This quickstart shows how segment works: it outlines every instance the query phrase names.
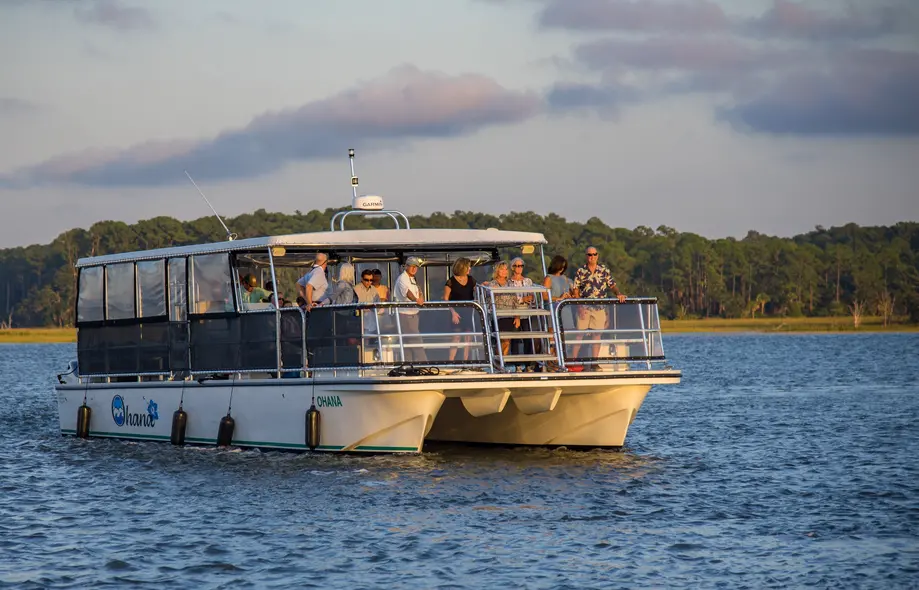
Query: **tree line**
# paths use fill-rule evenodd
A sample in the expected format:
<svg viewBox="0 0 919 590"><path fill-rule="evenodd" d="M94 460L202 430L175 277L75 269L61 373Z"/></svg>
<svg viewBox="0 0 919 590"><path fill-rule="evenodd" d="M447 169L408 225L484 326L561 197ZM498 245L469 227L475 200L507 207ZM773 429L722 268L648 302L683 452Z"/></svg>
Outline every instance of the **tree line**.
<svg viewBox="0 0 919 590"><path fill-rule="evenodd" d="M594 245L626 294L658 297L662 316L670 318L788 316L837 316L859 313L919 322L919 222L901 222L891 226L863 227L853 224L827 229L818 225L813 231L790 238L771 237L751 230L743 239L711 239L665 227L612 228L595 216L584 223L568 221L555 213L542 216L532 212L514 212L497 216L460 211L409 217L413 228L494 228L543 233L548 241L546 255L562 254L569 260L569 273L584 262L584 248ZM225 233L215 217L183 222L170 217L158 217L133 224L103 220L86 229L71 229L48 244L0 250L0 327L72 326L76 281L75 262L81 257L223 240ZM328 230L330 218L340 209L289 214L271 213L261 209L225 221L242 238ZM391 221L349 217L348 228L390 227ZM541 264L530 254L527 266L533 279L541 279Z"/></svg>

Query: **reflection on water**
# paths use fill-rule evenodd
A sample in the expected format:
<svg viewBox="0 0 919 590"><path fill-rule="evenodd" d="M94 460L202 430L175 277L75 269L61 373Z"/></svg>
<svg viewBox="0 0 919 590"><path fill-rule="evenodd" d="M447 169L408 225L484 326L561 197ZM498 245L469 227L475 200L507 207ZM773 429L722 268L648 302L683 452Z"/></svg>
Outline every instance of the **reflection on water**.
<svg viewBox="0 0 919 590"><path fill-rule="evenodd" d="M73 345L0 345L0 584L26 588L148 585L178 587L377 587L381 586L577 588L623 586L688 587L820 586L909 587L919 575L919 335L782 335L672 336L664 341L668 356L686 373L682 385L654 388L636 419L623 452L432 445L416 456L348 456L173 447L167 444L64 438L58 435L52 378L74 355Z"/></svg>

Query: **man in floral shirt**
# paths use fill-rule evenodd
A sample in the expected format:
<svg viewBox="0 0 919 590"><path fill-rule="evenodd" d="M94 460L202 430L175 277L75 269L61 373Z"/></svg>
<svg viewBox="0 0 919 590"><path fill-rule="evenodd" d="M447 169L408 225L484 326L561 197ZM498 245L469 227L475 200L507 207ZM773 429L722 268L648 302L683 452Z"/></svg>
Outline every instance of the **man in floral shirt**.
<svg viewBox="0 0 919 590"><path fill-rule="evenodd" d="M598 263L598 250L592 246L588 246L585 251L587 263L578 269L575 276L574 284L582 298L606 298L611 294L616 296L620 302L625 302L626 296L619 291L615 280L607 267ZM606 306L600 305L595 306L579 305L576 326L576 330L601 330L606 329L608 322ZM600 346L596 344L591 347L591 358L597 358ZM573 347L572 356L577 358L580 347L579 343ZM598 334L594 339L600 339Z"/></svg>

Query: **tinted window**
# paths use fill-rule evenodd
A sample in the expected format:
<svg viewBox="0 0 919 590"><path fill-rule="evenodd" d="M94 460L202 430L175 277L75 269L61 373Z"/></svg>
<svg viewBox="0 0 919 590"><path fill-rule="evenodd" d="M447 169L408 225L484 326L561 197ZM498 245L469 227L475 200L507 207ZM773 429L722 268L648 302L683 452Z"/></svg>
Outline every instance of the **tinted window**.
<svg viewBox="0 0 919 590"><path fill-rule="evenodd" d="M137 263L137 281L139 293L138 301L139 301L138 317L157 317L166 315L165 272L165 261L161 260L143 261Z"/></svg>
<svg viewBox="0 0 919 590"><path fill-rule="evenodd" d="M133 319L135 315L135 294L134 263L121 263L106 266L106 302L107 308L106 319L118 320L123 319Z"/></svg>
<svg viewBox="0 0 919 590"><path fill-rule="evenodd" d="M175 258L169 260L169 317L170 321L185 321L186 317L187 299L186 258Z"/></svg>
<svg viewBox="0 0 919 590"><path fill-rule="evenodd" d="M103 266L80 268L78 301L77 305L77 322L101 321L104 319L103 296Z"/></svg>
<svg viewBox="0 0 919 590"><path fill-rule="evenodd" d="M207 313L222 313L234 311L231 276L229 261L227 253L193 256L191 260L191 276L189 282L190 312L198 314Z"/></svg>

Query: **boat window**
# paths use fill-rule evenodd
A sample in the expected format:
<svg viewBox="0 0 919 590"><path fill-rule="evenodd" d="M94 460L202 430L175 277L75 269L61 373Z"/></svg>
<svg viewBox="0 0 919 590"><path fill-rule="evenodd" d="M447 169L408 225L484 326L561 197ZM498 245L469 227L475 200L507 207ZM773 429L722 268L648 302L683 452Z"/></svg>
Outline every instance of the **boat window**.
<svg viewBox="0 0 919 590"><path fill-rule="evenodd" d="M103 266L81 268L79 279L79 290L77 306L77 322L101 321L104 319L103 296Z"/></svg>
<svg viewBox="0 0 919 590"><path fill-rule="evenodd" d="M493 280L493 265L475 266L471 268L470 273L476 280L477 283L481 283Z"/></svg>
<svg viewBox="0 0 919 590"><path fill-rule="evenodd" d="M135 280L133 263L121 263L106 266L106 319L112 320L131 319L135 318Z"/></svg>
<svg viewBox="0 0 919 590"><path fill-rule="evenodd" d="M444 287L446 283L448 275L448 266L428 266L424 268L427 282L427 300L441 300L443 296Z"/></svg>
<svg viewBox="0 0 919 590"><path fill-rule="evenodd" d="M191 261L191 274L189 281L190 313L196 314L211 313L225 313L234 311L234 306L232 292L231 269L228 254L215 254L192 256Z"/></svg>
<svg viewBox="0 0 919 590"><path fill-rule="evenodd" d="M168 274L169 288L169 317L170 321L186 321L187 300L186 277L186 258L174 258L169 260Z"/></svg>
<svg viewBox="0 0 919 590"><path fill-rule="evenodd" d="M165 260L154 260L152 261L141 261L137 263L137 280L139 295L138 317L154 317L166 315L165 278Z"/></svg>

